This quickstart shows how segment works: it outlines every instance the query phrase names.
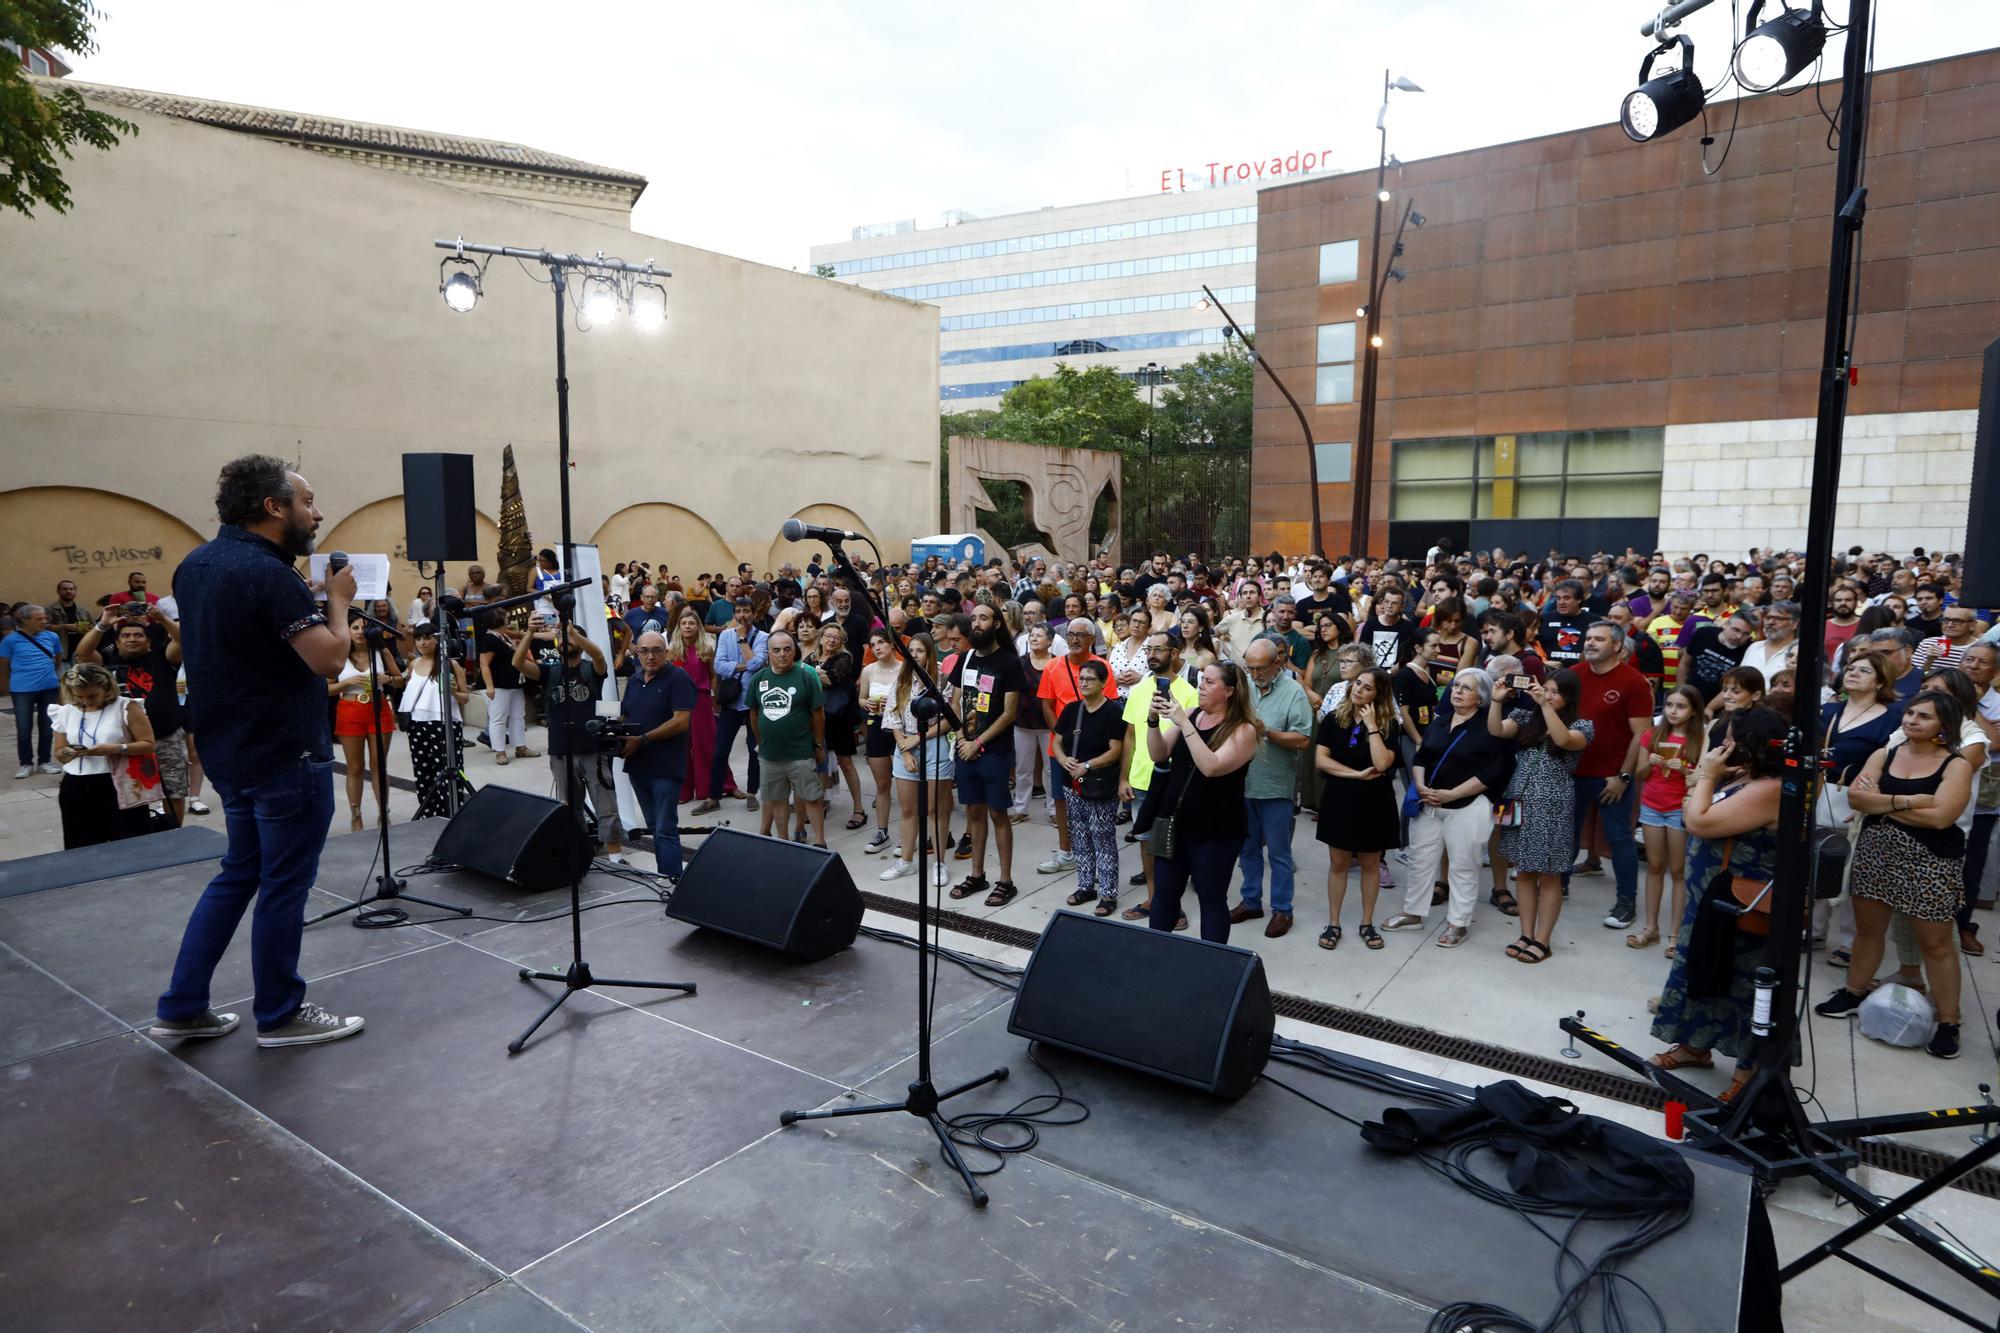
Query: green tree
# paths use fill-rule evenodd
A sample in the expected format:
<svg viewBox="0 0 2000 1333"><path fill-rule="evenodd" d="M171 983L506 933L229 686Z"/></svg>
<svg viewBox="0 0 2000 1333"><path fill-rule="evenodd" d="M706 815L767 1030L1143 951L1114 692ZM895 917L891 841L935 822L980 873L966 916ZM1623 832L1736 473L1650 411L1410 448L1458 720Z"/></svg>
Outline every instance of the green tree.
<svg viewBox="0 0 2000 1333"><path fill-rule="evenodd" d="M1250 449L1255 366L1249 354L1231 341L1222 352L1205 353L1172 371L1173 381L1163 390L1159 400L1160 430L1170 431L1176 448L1182 452L1201 450L1242 451Z"/></svg>
<svg viewBox="0 0 2000 1333"><path fill-rule="evenodd" d="M0 59L0 204L32 218L35 205L44 204L60 213L70 208L70 192L57 159L72 159L71 146L79 142L104 151L138 130L132 123L87 106L81 93L73 88L42 89L33 84L10 52ZM16 0L0 4L0 38L21 49L57 49L84 56L98 49L93 32L100 12L90 0Z"/></svg>
<svg viewBox="0 0 2000 1333"><path fill-rule="evenodd" d="M833 278L837 276L835 268L832 264L821 263L813 265L813 271L816 276L823 278Z"/></svg>
<svg viewBox="0 0 2000 1333"><path fill-rule="evenodd" d="M998 428L1002 438L1063 447L1122 450L1128 453L1143 447L1151 410L1131 382L1106 365L1080 371L1065 362L1059 362L1050 377L1035 377L1008 390L1001 399Z"/></svg>

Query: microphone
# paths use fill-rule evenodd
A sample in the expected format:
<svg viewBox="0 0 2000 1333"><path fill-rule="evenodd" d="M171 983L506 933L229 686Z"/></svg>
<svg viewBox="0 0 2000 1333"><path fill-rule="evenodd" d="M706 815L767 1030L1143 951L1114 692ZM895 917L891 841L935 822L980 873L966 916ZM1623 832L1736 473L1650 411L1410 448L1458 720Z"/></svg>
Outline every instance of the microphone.
<svg viewBox="0 0 2000 1333"><path fill-rule="evenodd" d="M818 541L831 545L836 545L845 541L864 539L860 532L804 522L796 517L785 521L781 530L784 539L791 542Z"/></svg>
<svg viewBox="0 0 2000 1333"><path fill-rule="evenodd" d="M341 550L336 550L329 553L326 575L330 578L348 565L350 561L348 554Z"/></svg>

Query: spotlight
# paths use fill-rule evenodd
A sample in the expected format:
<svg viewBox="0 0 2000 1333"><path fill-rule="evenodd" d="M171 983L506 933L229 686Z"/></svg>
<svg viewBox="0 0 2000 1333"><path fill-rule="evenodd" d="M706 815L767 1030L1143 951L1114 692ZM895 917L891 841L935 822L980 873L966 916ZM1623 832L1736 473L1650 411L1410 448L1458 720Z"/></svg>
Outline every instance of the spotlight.
<svg viewBox="0 0 2000 1333"><path fill-rule="evenodd" d="M1655 48L1642 62L1638 87L1625 98L1621 108L1620 123L1628 137L1639 142L1649 141L1674 130L1691 120L1702 110L1706 94L1693 70L1694 48L1691 39L1684 35ZM1677 45L1682 49L1682 63L1679 69L1655 79L1650 76L1654 59Z"/></svg>
<svg viewBox="0 0 2000 1333"><path fill-rule="evenodd" d="M1366 305L1356 307L1355 314L1357 319L1366 317L1368 308Z"/></svg>
<svg viewBox="0 0 2000 1333"><path fill-rule="evenodd" d="M1421 228L1426 225L1427 220L1424 215L1419 212L1412 211L1409 216L1410 224L1418 228Z"/></svg>
<svg viewBox="0 0 2000 1333"><path fill-rule="evenodd" d="M1792 9L1788 6L1783 14L1759 26L1756 21L1764 0L1754 0L1747 19L1748 33L1735 54L1735 71L1738 81L1750 92L1765 92L1786 83L1820 56L1827 34L1819 0L1814 0L1811 9Z"/></svg>
<svg viewBox="0 0 2000 1333"><path fill-rule="evenodd" d="M593 275L585 278L580 304L582 315L591 328L610 323L616 316L619 304L618 291L609 277Z"/></svg>
<svg viewBox="0 0 2000 1333"><path fill-rule="evenodd" d="M668 318L666 294L663 287L653 281L641 281L634 289L632 305L633 320L637 327L645 331L656 331L663 328Z"/></svg>
<svg viewBox="0 0 2000 1333"><path fill-rule="evenodd" d="M1387 202L1391 199L1391 192L1385 188L1378 191L1377 196L1378 201Z"/></svg>
<svg viewBox="0 0 2000 1333"><path fill-rule="evenodd" d="M1377 334L1371 336L1370 341L1371 346L1378 349L1383 346L1384 341L1381 335Z"/></svg>
<svg viewBox="0 0 2000 1333"><path fill-rule="evenodd" d="M472 310L482 294L479 268L476 264L460 255L447 258L441 262L439 289L449 309L458 313L466 313Z"/></svg>
<svg viewBox="0 0 2000 1333"><path fill-rule="evenodd" d="M1399 282L1403 281L1406 277L1406 273L1398 267L1392 266L1388 270L1388 276Z"/></svg>

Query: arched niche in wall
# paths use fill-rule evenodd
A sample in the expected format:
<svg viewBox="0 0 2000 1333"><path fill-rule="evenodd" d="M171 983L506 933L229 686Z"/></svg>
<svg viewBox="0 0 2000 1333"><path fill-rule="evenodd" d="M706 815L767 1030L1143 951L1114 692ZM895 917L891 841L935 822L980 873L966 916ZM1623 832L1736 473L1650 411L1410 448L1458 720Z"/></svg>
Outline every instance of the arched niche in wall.
<svg viewBox="0 0 2000 1333"><path fill-rule="evenodd" d="M396 495L368 503L321 532L316 539L316 551L343 550L351 554L386 553L390 556L390 592L400 611L405 610L420 586L431 586L407 557L403 496ZM498 582L497 552L499 537L497 524L483 512L476 512L477 551L488 580ZM445 567L449 586L462 586L471 562L453 563Z"/></svg>
<svg viewBox="0 0 2000 1333"><path fill-rule="evenodd" d="M598 547L603 570L609 574L620 561L644 560L656 573L664 559L670 571L689 586L700 572L732 571L739 561L719 534L704 518L683 506L665 502L641 502L614 513L600 525L591 539Z"/></svg>
<svg viewBox="0 0 2000 1333"><path fill-rule="evenodd" d="M99 598L126 588L129 572L145 572L150 593L167 595L173 571L185 554L209 538L174 516L142 500L115 492L87 488L53 486L0 490L0 566L6 570L6 596L45 602L55 600L57 583L66 578L76 583L80 602L93 605Z"/></svg>
<svg viewBox="0 0 2000 1333"><path fill-rule="evenodd" d="M815 541L796 543L785 541L781 535L770 547L765 568L757 571L760 577L767 570L775 575L782 565L789 562L802 572L815 554L826 555L826 543ZM873 540L874 534L870 526L852 511L842 506L830 504L816 504L798 511L794 516L806 522L864 533ZM903 552L900 557L896 553L884 551L881 558L889 563L908 559L908 551ZM870 553L865 548L849 553L860 558L867 558Z"/></svg>

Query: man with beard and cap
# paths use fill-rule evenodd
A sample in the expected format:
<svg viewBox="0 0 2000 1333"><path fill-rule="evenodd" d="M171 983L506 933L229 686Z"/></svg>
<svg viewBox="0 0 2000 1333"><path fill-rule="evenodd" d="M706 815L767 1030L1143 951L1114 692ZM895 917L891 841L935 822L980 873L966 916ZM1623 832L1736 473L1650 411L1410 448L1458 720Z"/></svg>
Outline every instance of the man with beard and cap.
<svg viewBox="0 0 2000 1333"><path fill-rule="evenodd" d="M235 1030L239 1018L209 1009L211 977L247 907L256 898L251 944L255 1016L262 1048L302 1045L344 1038L362 1031L363 1019L332 1015L309 1001L298 968L305 904L316 874L334 806L326 681L336 677L348 656L347 613L357 587L352 566L328 573L324 605L317 604L294 563L311 553L322 518L310 482L275 457L249 454L224 466L218 479L218 535L183 559L172 582L180 607L192 726L201 736L205 772L224 805L229 845L220 867L191 913L169 984L148 1031L156 1039L214 1038Z"/></svg>

